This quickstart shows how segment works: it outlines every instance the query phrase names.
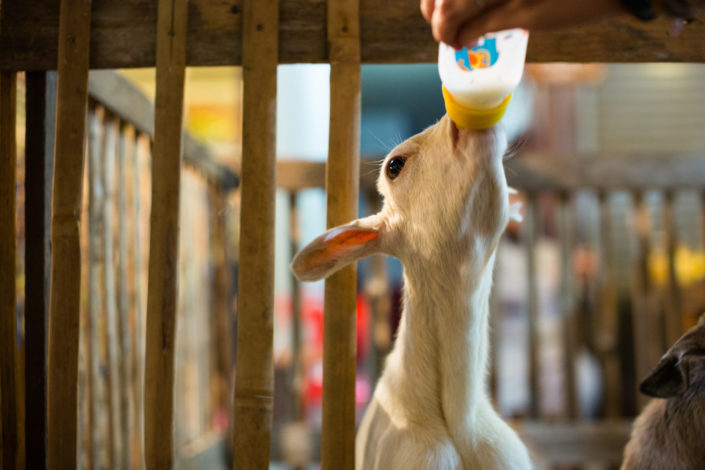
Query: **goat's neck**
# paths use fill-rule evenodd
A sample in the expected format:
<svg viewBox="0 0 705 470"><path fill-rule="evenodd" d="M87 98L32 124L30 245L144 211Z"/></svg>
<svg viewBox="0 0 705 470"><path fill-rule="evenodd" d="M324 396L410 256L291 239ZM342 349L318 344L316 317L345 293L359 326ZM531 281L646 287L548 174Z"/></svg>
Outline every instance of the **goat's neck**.
<svg viewBox="0 0 705 470"><path fill-rule="evenodd" d="M385 378L404 405L419 410L419 420L430 414L438 417L444 421L454 440L471 439L478 407L486 405L488 401L485 389L488 351L488 314L494 256L493 253L481 267L466 261L449 259L430 268L424 263L405 263L405 303L399 333Z"/></svg>

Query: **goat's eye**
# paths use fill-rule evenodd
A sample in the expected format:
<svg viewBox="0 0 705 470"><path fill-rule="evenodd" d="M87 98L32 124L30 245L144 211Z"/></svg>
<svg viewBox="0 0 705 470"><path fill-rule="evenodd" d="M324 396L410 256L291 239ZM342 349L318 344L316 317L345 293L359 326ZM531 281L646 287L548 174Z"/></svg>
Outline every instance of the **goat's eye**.
<svg viewBox="0 0 705 470"><path fill-rule="evenodd" d="M391 158L387 164L386 170L386 174L389 179L393 180L399 175L403 168L407 157L401 156Z"/></svg>

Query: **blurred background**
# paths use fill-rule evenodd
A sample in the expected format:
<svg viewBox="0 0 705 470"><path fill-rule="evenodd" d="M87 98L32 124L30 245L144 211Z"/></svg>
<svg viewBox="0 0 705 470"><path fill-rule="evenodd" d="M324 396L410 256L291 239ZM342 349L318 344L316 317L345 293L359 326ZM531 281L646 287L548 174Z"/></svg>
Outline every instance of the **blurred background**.
<svg viewBox="0 0 705 470"><path fill-rule="evenodd" d="M492 363L489 386L497 408L523 435L540 469L606 469L618 467L631 421L646 401L636 390L639 381L682 330L693 324L705 307L705 179L700 188L692 183L693 175L705 173L705 66L686 64L530 64L503 121L516 155L507 165L507 175L524 204L525 223L510 223L499 248L492 305ZM121 116L130 145L122 147L113 131L113 115L127 95L116 92L92 96L83 220L84 286L80 396L82 426L95 432L80 439L82 465L116 468L119 461L134 468L140 459L140 373L137 358L143 356L150 184L150 141L139 130L140 116ZM287 267L295 252L325 230L324 166L327 155L329 106L328 65L281 65L278 70L277 130L278 182L276 230L275 389L272 468L317 468L321 427L323 283L298 284ZM239 191L235 182L226 190L205 171L187 160L182 174L181 237L175 400L176 442L179 468L224 468L229 467L233 384L236 359ZM363 65L362 92L360 216L376 212L382 203L374 187L379 161L400 142L437 121L445 113L436 65ZM185 149L219 165L237 178L241 164L242 102L241 68L187 68L185 126L193 145ZM361 418L391 348L401 313L402 268L397 259L374 257L359 263L357 324L357 416ZM145 99L154 101L155 69L106 72ZM134 198L121 202L120 191L110 192L122 168L113 153L127 147L127 188L139 188ZM24 252L18 251L18 342L23 343ZM24 236L23 163L19 161L18 220L20 247ZM24 91L22 75L18 85L18 130L24 131ZM110 286L124 271L126 288ZM122 228L130 237L119 251ZM18 132L19 154L24 147L24 135Z"/></svg>

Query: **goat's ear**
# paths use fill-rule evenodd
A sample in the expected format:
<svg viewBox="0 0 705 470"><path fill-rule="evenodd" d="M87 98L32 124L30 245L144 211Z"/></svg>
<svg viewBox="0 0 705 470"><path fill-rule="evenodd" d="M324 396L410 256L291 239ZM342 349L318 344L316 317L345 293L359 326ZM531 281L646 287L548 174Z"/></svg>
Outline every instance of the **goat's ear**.
<svg viewBox="0 0 705 470"><path fill-rule="evenodd" d="M705 370L705 314L699 319L698 324L680 338L661 359L655 368L640 384L640 391L648 395L661 398L667 398L684 392L695 382L703 381Z"/></svg>
<svg viewBox="0 0 705 470"><path fill-rule="evenodd" d="M687 357L681 358L668 354L661 359L657 365L645 379L641 383L639 389L642 393L653 397L664 398L668 398L682 393L687 389L689 381L689 370Z"/></svg>
<svg viewBox="0 0 705 470"><path fill-rule="evenodd" d="M381 252L380 232L377 227L373 218L358 219L350 224L336 227L329 230L314 240L296 255L292 262L290 267L297 278L302 281L314 281L327 277L347 265L367 256Z"/></svg>

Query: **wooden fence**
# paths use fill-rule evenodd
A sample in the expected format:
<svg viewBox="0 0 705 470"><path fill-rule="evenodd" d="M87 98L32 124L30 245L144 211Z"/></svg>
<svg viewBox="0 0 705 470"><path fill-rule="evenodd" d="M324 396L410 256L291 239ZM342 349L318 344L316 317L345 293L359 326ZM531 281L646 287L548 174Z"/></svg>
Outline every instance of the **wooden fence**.
<svg viewBox="0 0 705 470"><path fill-rule="evenodd" d="M152 180L158 179L152 160L154 105L131 84L115 72L91 72L87 84L87 112L85 140L80 149L87 155L79 186L81 199L77 217L80 255L79 313L75 392L75 451L62 456L81 468L144 468L144 392L148 246ZM206 148L178 130L177 139L184 142L183 188L181 194L180 219L189 221L183 229L176 272L182 285L175 303L179 323L185 326L177 336L181 348L176 354L175 398L175 448L182 468L195 455L217 442L213 413L228 406L226 395L211 395L212 383L230 381L232 359L226 345L230 343L229 262L225 252L226 195L239 184L238 177L213 161ZM47 379L50 374L47 357L50 233L54 127L57 80L56 72L27 72L16 87L17 76L10 73L12 90L25 100L25 110L16 108L12 101L3 99L4 109L12 119L2 121L14 124L14 115L25 116L24 177L13 169L2 174L12 178L11 193L7 197L14 209L16 184L24 184L25 201L24 280L24 335L18 333L15 291L15 223L6 225L10 239L3 247L12 247L12 278L2 285L12 286L12 315L5 315L3 367L12 374L13 385L3 383L3 404L13 411L3 415L3 468L50 468L46 452L57 442L48 437ZM15 129L7 129L3 144L15 143ZM15 148L5 151L3 162L15 162ZM60 356L58 369L65 374L67 357ZM60 412L73 407L65 403Z"/></svg>
<svg viewBox="0 0 705 470"><path fill-rule="evenodd" d="M153 183L147 296L145 396L145 455L149 468L170 468L173 464L173 424L174 344L176 326L178 225L184 66L189 65L244 65L243 153L238 352L239 362L235 392L235 468L264 468L268 466L273 384L272 357L273 260L275 154L276 64L288 62L331 62L330 160L327 175L330 208L340 208L340 213L329 212L329 224L354 217L358 166L360 63L436 61L435 46L414 2L273 0L222 2L174 0L120 2L80 0L4 0L0 12L0 162L0 283L2 303L0 318L3 469L21 467L23 456L40 456L34 448L25 450L22 409L17 375L21 358L14 341L14 293L8 288L14 275L14 177L14 85L16 71L59 69L56 96L56 132L41 124L51 119L47 75L40 71L30 103L47 102L33 110L35 127L26 131L37 139L33 178L44 203L32 236L36 248L31 285L38 289L49 279L48 365L42 365L41 335L33 339L32 366L48 376L46 435L41 427L26 432L39 449L45 440L49 468L75 468L77 452L81 269L80 215L85 189L83 181L86 109L89 113L89 134L102 115L89 104L89 68L157 66L157 97L155 118L130 122L138 134L153 130ZM604 25L533 35L528 55L534 61L703 61L704 25L697 20L677 38L670 35L668 21L642 23L620 19ZM354 354L354 268L350 268L327 282L326 294L325 371L323 469L353 468ZM103 111L105 135L122 143L122 125L111 116L125 118L119 104ZM27 332L45 334L40 321L48 317L39 310ZM41 386L27 394L41 410ZM53 178L50 228L47 199L50 174ZM123 347L119 334L107 351L112 356ZM47 168L47 154L54 143L53 171ZM113 415L112 433L120 433L119 416ZM111 404L124 397L109 387ZM120 323L111 312L107 321L121 330ZM211 165L201 161L200 168L213 177ZM188 163L190 154L187 140L182 149ZM47 233L51 233L51 265L47 243ZM130 116L137 105L125 100ZM110 197L96 188L92 197ZM112 249L107 243L94 249ZM94 178L102 175L96 164ZM120 300L121 292L108 293ZM223 174L213 180L225 182Z"/></svg>

